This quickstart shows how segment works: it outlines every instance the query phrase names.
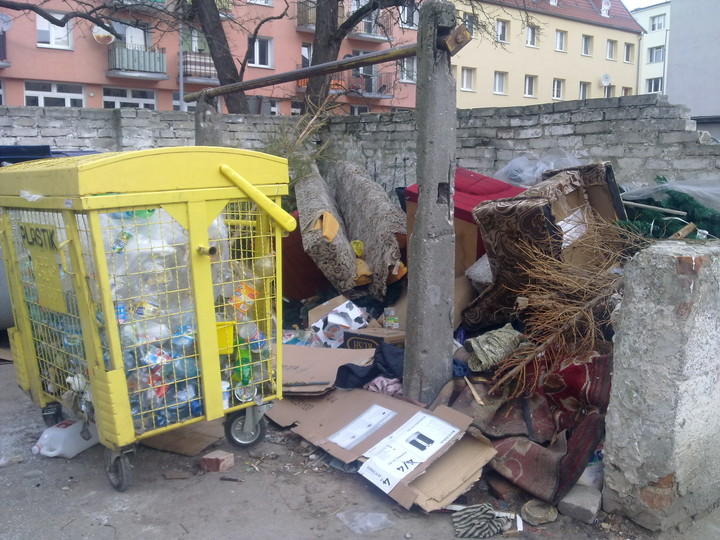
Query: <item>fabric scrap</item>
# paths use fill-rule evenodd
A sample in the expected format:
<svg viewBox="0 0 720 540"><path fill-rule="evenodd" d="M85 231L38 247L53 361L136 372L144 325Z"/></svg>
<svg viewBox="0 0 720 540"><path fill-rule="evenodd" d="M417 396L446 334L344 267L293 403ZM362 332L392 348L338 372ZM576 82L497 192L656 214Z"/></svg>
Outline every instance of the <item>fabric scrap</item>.
<svg viewBox="0 0 720 540"><path fill-rule="evenodd" d="M488 538L502 532L509 530L512 525L512 518L505 516L497 516L492 506L486 503L477 505L469 506L452 514L453 525L455 536L459 538Z"/></svg>

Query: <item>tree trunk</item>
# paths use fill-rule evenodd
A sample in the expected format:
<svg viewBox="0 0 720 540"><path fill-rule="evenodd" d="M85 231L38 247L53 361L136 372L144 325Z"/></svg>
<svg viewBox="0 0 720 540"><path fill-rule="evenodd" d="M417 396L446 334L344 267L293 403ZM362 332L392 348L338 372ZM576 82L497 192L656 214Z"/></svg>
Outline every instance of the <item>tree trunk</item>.
<svg viewBox="0 0 720 540"><path fill-rule="evenodd" d="M218 76L220 84L225 85L240 82L240 77L231 52L215 0L193 0L201 26L202 30L206 37L210 51ZM226 95L225 100L228 112L236 114L249 114L250 112L245 93L240 91L235 93Z"/></svg>
<svg viewBox="0 0 720 540"><path fill-rule="evenodd" d="M316 25L311 64L314 65L337 60L340 48L344 35L338 37L339 0L317 0L316 7ZM305 104L312 109L322 103L329 93L332 74L310 78L306 91Z"/></svg>

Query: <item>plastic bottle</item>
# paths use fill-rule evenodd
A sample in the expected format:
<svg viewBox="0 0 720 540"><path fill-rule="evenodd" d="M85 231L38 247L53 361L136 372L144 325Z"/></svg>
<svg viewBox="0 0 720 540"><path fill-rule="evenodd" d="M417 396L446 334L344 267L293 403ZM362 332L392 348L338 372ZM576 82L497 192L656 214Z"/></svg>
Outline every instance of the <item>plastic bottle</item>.
<svg viewBox="0 0 720 540"><path fill-rule="evenodd" d="M247 344L239 340L235 346L235 366L231 374L231 384L234 389L234 393L237 400L242 403L250 401L254 398L255 390L253 383L253 373L251 363L252 362L250 350Z"/></svg>
<svg viewBox="0 0 720 540"><path fill-rule="evenodd" d="M87 423L89 438L87 439L83 438L83 432L84 424L82 421L70 420L68 419L44 430L38 441L31 449L34 454L41 454L45 456L71 458L94 445L98 442L98 436L96 427L94 423Z"/></svg>

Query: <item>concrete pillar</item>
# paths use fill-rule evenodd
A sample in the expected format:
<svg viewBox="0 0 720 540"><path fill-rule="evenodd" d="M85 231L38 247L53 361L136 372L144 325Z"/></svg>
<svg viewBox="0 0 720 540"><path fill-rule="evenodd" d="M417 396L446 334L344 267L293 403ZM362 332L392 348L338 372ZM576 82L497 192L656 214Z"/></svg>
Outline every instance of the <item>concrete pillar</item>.
<svg viewBox="0 0 720 540"><path fill-rule="evenodd" d="M224 126L222 116L217 109L217 104L215 99L202 96L196 101L195 120L195 146L223 146L223 140Z"/></svg>
<svg viewBox="0 0 720 540"><path fill-rule="evenodd" d="M710 509L720 500L720 415L720 316L720 242L663 241L639 253L625 268L625 292L615 338L613 379L610 404L606 420L604 510L621 513L650 530L663 530L688 523L690 517Z"/></svg>
<svg viewBox="0 0 720 540"><path fill-rule="evenodd" d="M416 99L417 123L417 179L419 187L418 209L409 248L408 321L406 335L406 351L404 371L404 384L406 395L427 403L431 402L452 373L452 360L454 256L453 202L456 136L455 129L456 118L455 85L452 77L449 52L437 48L437 36L449 33L455 24L455 9L452 3L441 0L426 0L420 10L417 95Z"/></svg>

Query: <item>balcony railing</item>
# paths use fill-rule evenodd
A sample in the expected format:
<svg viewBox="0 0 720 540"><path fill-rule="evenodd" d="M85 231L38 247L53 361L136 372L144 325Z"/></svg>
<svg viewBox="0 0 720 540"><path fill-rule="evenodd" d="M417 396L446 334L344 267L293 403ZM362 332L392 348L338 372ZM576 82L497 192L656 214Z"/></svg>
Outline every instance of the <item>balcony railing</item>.
<svg viewBox="0 0 720 540"><path fill-rule="evenodd" d="M368 41L385 41L392 36L392 32L394 24L391 12L383 11L376 11L370 14L354 28L350 35L351 38ZM316 24L316 2L313 0L302 0L297 2L296 27L303 30L314 31ZM357 6L344 10L341 2L338 17L338 23L340 24L350 16L355 10Z"/></svg>
<svg viewBox="0 0 720 540"><path fill-rule="evenodd" d="M330 93L342 93L352 96L360 96L369 99L388 99L393 97L393 91L398 74L390 72L369 74L363 74L353 70L344 72L332 74L330 89ZM310 79L306 79L297 80L297 86L300 91L304 91Z"/></svg>
<svg viewBox="0 0 720 540"><path fill-rule="evenodd" d="M186 78L195 79L212 80L217 81L218 77L214 63L210 54L197 52L183 51L183 76Z"/></svg>
<svg viewBox="0 0 720 540"><path fill-rule="evenodd" d="M111 44L108 50L108 67L109 71L118 72L133 72L149 74L160 74L166 79L166 55L164 49L154 48L150 48L139 45L131 45L120 42L116 42Z"/></svg>
<svg viewBox="0 0 720 540"><path fill-rule="evenodd" d="M10 66L10 62L8 58L7 50L7 46L6 33L4 32L0 32L0 68L8 67Z"/></svg>

